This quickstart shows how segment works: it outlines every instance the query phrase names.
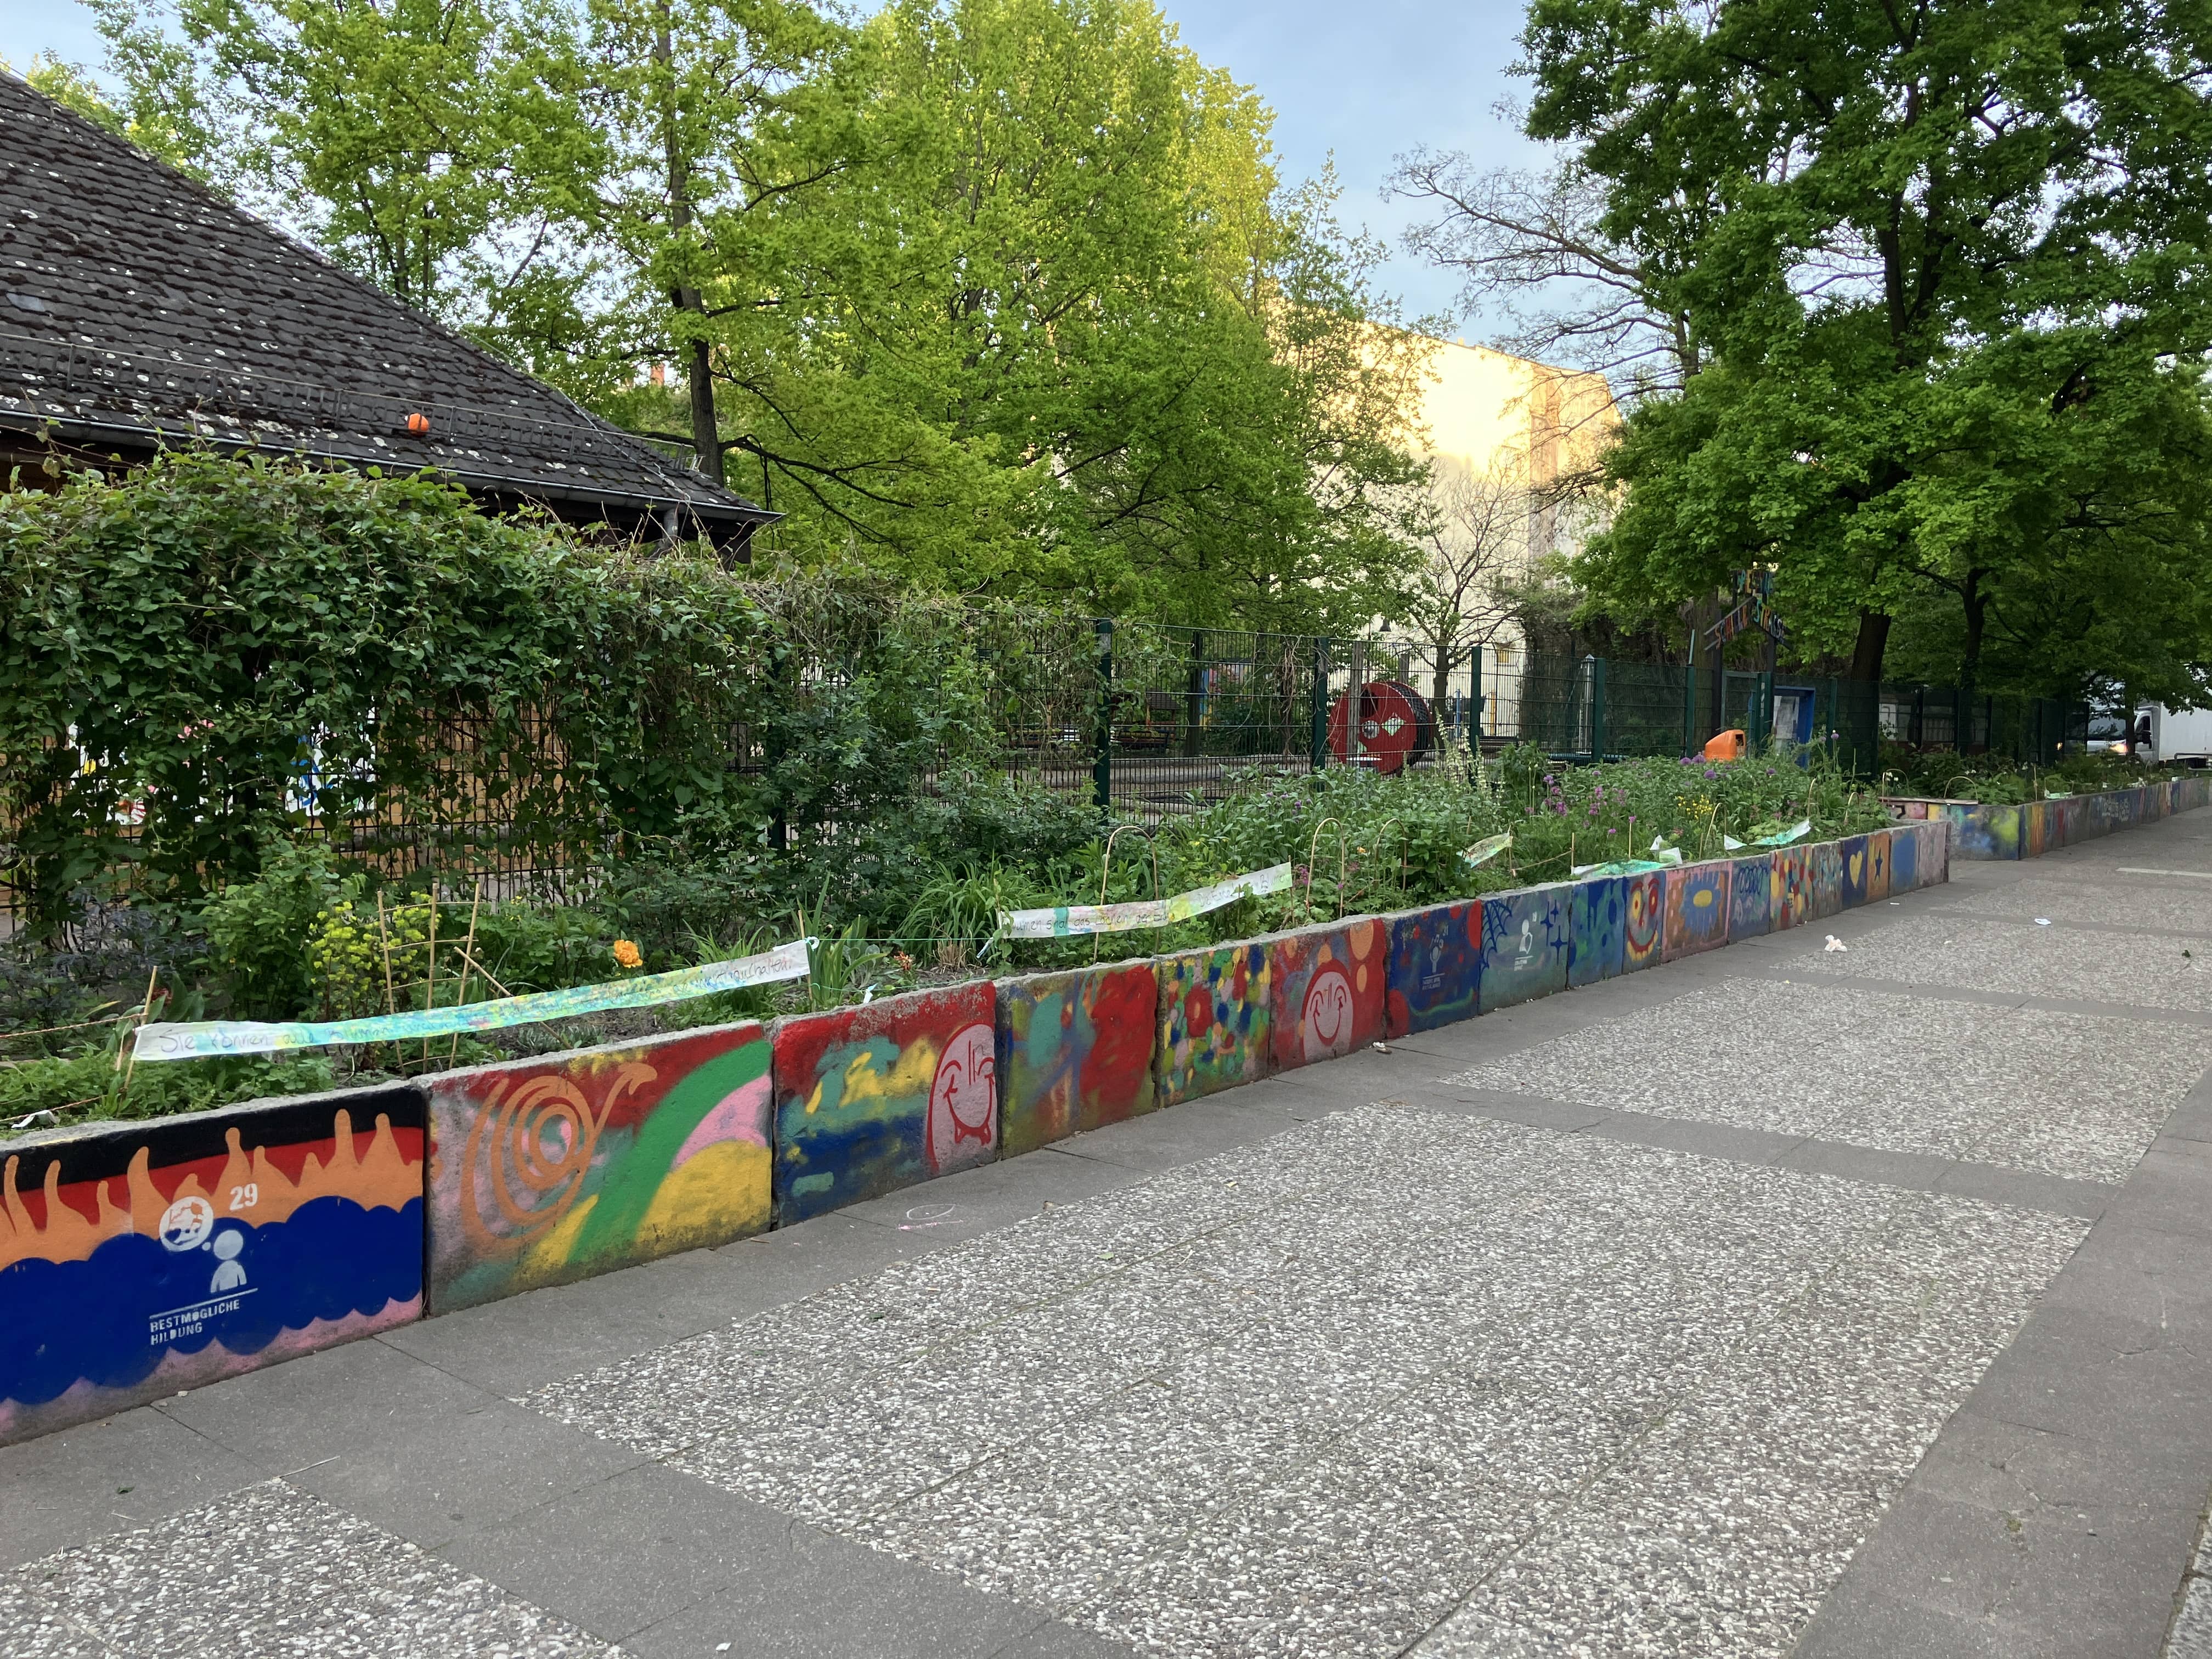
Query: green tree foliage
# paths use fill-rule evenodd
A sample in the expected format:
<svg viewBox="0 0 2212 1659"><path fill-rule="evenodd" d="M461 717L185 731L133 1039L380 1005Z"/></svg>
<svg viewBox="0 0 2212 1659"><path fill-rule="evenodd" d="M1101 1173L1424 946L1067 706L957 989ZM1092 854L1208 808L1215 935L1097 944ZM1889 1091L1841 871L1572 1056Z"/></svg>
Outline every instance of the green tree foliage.
<svg viewBox="0 0 2212 1659"><path fill-rule="evenodd" d="M1360 258L1329 221L1328 191L1279 192L1258 100L1177 46L1157 11L1127 0L975 0L940 9L911 0L872 19L857 47L866 94L859 162L793 205L787 288L716 356L767 494L794 516L785 545L811 559L848 550L901 574L959 589L1073 594L1098 609L1171 611L1184 620L1312 621L1325 588L1353 588L1390 547L1382 488L1406 471L1389 446L1413 363L1370 325Z"/></svg>
<svg viewBox="0 0 2212 1659"><path fill-rule="evenodd" d="M304 0L93 0L134 127L168 121L160 159L185 159L198 174L255 210L303 230L339 259L408 303L450 320L562 314L597 276L598 262L576 234L595 222L593 185L610 165L603 135L580 117L573 64L544 47L565 25L548 0L403 0L363 5Z"/></svg>
<svg viewBox="0 0 2212 1659"><path fill-rule="evenodd" d="M256 205L282 204L333 253L399 295L468 324L499 350L791 515L765 544L806 564L853 566L957 592L1077 597L1095 609L1277 628L1360 626L1394 602L1412 482L1405 414L1426 351L1367 285L1380 250L1335 223L1333 181L1285 190L1274 174L1264 105L1182 46L1148 0L902 0L853 29L799 0L179 0L168 33L156 0L101 0L115 68L136 103L209 111L206 168Z"/></svg>
<svg viewBox="0 0 2212 1659"><path fill-rule="evenodd" d="M1767 562L1801 649L1852 653L1855 672L1878 674L1893 617L1946 641L1966 678L2031 690L2071 690L2101 674L2187 702L2209 638L2206 352L2212 216L2212 27L2201 8L2118 0L1942 0L1902 9L1820 0L1731 0L1698 8L1651 0L1534 0L1523 39L1534 91L1528 131L1564 145L1602 204L1589 234L1634 265L1634 305L1684 335L1680 390L1649 398L1634 411L1612 466L1627 499L1579 573L1603 602L1634 614L1711 592L1735 568Z"/></svg>

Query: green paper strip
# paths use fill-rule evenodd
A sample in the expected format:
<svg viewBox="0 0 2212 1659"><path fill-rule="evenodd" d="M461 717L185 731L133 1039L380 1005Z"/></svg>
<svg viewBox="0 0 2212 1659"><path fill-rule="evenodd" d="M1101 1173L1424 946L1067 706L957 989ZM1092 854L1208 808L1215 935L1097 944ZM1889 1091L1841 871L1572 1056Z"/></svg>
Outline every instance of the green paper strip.
<svg viewBox="0 0 2212 1659"><path fill-rule="evenodd" d="M1170 925L1215 910L1244 897L1286 891L1292 884L1292 866L1285 863L1166 898L1097 906L1067 906L1000 913L1000 926L1013 939L1046 939L1115 933Z"/></svg>
<svg viewBox="0 0 2212 1659"><path fill-rule="evenodd" d="M1511 846L1513 838L1510 831L1480 840L1462 852L1460 856L1463 863L1471 867L1479 866Z"/></svg>
<svg viewBox="0 0 2212 1659"><path fill-rule="evenodd" d="M136 1035L136 1056L142 1062L283 1052L321 1047L420 1039L493 1030L621 1008L652 1006L804 976L808 973L808 945L803 939L753 957L608 983L562 988L495 1000L343 1021L270 1023L234 1021L146 1024Z"/></svg>
<svg viewBox="0 0 2212 1659"><path fill-rule="evenodd" d="M1571 872L1574 878L1597 877L1637 874L1662 870L1670 867L1668 864L1653 860L1631 859L1573 867Z"/></svg>

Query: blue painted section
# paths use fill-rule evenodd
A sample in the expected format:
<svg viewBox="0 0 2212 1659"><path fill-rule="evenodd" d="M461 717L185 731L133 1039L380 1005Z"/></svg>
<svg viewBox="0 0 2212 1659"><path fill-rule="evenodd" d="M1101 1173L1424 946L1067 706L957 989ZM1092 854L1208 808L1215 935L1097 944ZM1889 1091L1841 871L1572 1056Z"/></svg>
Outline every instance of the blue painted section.
<svg viewBox="0 0 2212 1659"><path fill-rule="evenodd" d="M1863 835L1843 839L1839 845L1841 908L1849 908L1862 905L1866 902L1868 882L1868 837Z"/></svg>
<svg viewBox="0 0 2212 1659"><path fill-rule="evenodd" d="M1890 891L1894 895L1915 890L1919 884L1917 853L1923 825L1906 824L1892 832L1890 839Z"/></svg>
<svg viewBox="0 0 2212 1659"><path fill-rule="evenodd" d="M1571 933L1568 984L1582 988L1624 971L1627 878L1617 876L1583 881L1574 885L1571 904Z"/></svg>
<svg viewBox="0 0 2212 1659"><path fill-rule="evenodd" d="M1556 884L1485 899L1479 1010L1485 1013L1566 988L1570 958L1570 884Z"/></svg>
<svg viewBox="0 0 2212 1659"><path fill-rule="evenodd" d="M1771 859L1769 854L1734 860L1730 884L1729 933L1731 941L1765 935L1771 929Z"/></svg>
<svg viewBox="0 0 2212 1659"><path fill-rule="evenodd" d="M325 1196L301 1204L285 1220L258 1227L221 1218L201 1246L174 1251L159 1239L135 1233L109 1238L82 1261L24 1260L0 1273L0 1400L36 1406L56 1399L82 1379L104 1389L128 1389L145 1381L168 1352L193 1355L218 1342L229 1355L258 1354L286 1331L301 1331L315 1321L374 1315L420 1297L423 1281L423 1205L418 1198L400 1209L366 1208L349 1199Z"/></svg>
<svg viewBox="0 0 2212 1659"><path fill-rule="evenodd" d="M1484 904L1477 899L1390 916L1386 1030L1389 1036L1401 1036L1474 1017L1478 1011Z"/></svg>

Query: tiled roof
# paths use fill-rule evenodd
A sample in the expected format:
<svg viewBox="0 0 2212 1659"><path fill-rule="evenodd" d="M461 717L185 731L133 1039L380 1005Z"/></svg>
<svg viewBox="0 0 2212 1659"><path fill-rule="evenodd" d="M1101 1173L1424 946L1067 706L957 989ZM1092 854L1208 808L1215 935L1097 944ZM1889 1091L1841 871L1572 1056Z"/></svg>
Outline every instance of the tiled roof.
<svg viewBox="0 0 2212 1659"><path fill-rule="evenodd" d="M203 439L406 470L431 466L475 490L635 516L674 506L722 531L776 516L712 483L165 167L9 75L0 72L0 425L98 449ZM410 432L411 416L427 416L427 432Z"/></svg>

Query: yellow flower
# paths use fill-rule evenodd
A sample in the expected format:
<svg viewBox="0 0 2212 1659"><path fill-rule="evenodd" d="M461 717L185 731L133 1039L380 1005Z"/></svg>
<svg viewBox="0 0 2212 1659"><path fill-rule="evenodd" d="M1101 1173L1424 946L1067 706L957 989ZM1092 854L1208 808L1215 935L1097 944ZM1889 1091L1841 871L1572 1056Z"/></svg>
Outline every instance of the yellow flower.
<svg viewBox="0 0 2212 1659"><path fill-rule="evenodd" d="M618 967L625 970L634 970L641 965L642 957L639 947L633 942L626 939L617 939L612 946L613 957Z"/></svg>

